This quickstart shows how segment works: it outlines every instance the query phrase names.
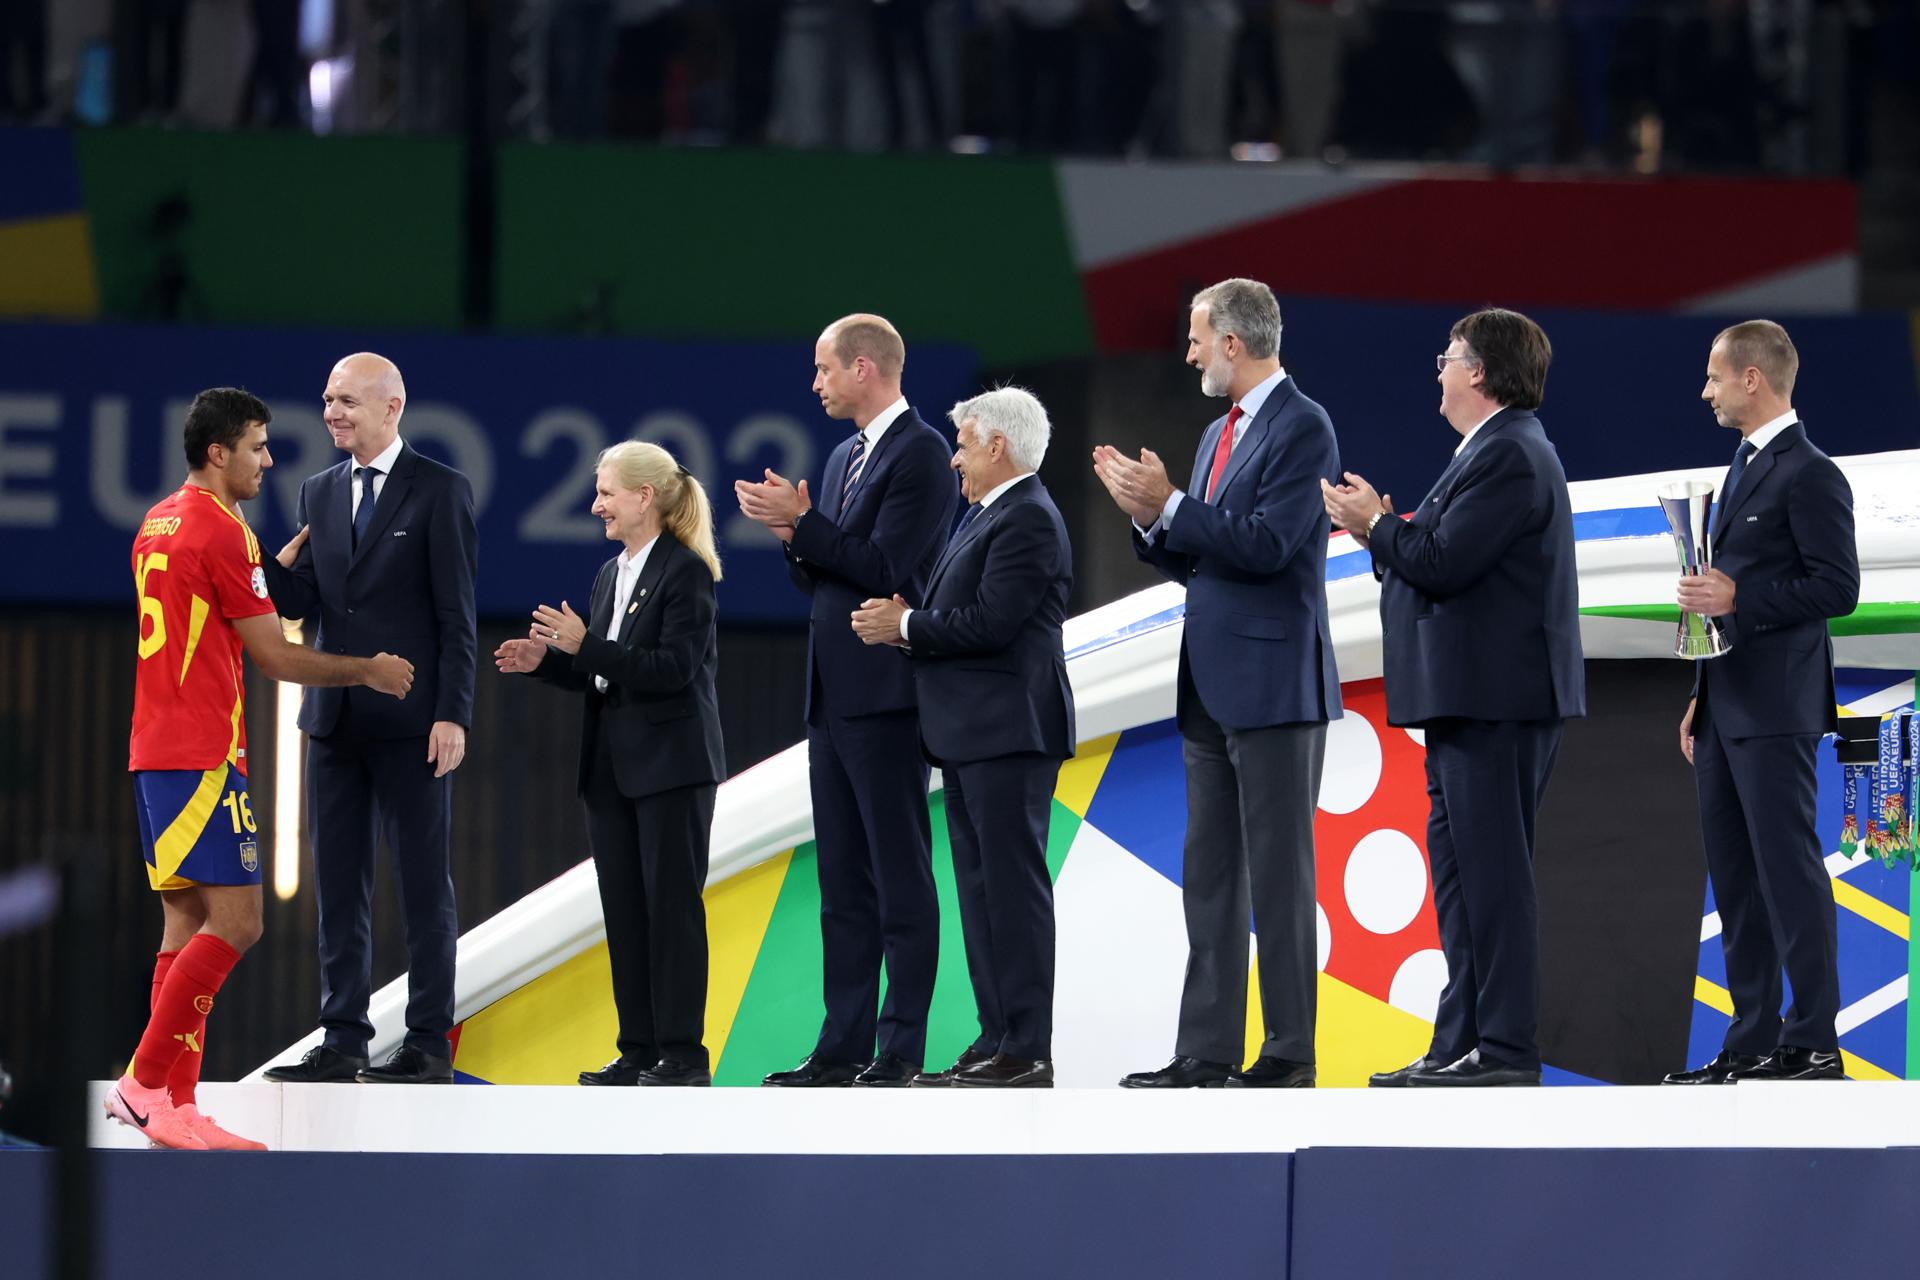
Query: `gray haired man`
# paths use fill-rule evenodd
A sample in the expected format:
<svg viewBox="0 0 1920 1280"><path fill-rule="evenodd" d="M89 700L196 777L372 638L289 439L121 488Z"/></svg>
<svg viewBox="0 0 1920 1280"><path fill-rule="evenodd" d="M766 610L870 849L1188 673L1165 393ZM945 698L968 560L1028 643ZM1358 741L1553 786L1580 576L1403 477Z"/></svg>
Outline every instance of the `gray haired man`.
<svg viewBox="0 0 1920 1280"><path fill-rule="evenodd" d="M1044 409L1029 392L1009 386L969 399L951 410L959 444L952 460L969 507L929 578L922 604L911 609L901 597L867 600L853 616L853 630L867 644L906 645L913 665L923 750L943 770L946 810L969 971L981 1033L951 1070L915 1077L915 1086L1051 1087L1055 920L1046 854L1052 798L1061 761L1075 754L1075 713L1064 662L1062 627L1072 580L1072 553L1064 522L1037 473L1051 433Z"/></svg>
<svg viewBox="0 0 1920 1280"><path fill-rule="evenodd" d="M1188 818L1181 885L1189 946L1174 1059L1163 1068L1127 1075L1123 1088L1306 1087L1315 1082L1314 1034L1317 990L1314 817L1328 721L1342 715L1323 579L1329 527L1320 499L1320 483L1340 481L1337 445L1327 412L1301 392L1279 363L1280 312L1271 289L1255 280L1230 279L1200 292L1192 301L1186 362L1200 371L1201 391L1232 404L1201 436L1188 491L1177 490L1151 450L1132 460L1107 445L1094 450L1095 471L1132 524L1136 553L1187 591L1176 704L1187 778ZM1264 1033L1257 1061L1244 1069L1250 913L1256 930Z"/></svg>

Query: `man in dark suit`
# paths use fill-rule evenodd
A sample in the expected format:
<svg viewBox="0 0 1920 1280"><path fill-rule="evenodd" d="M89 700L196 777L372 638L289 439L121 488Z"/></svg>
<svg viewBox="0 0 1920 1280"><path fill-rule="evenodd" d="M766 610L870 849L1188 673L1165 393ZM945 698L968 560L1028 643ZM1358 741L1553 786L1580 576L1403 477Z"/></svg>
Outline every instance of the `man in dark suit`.
<svg viewBox="0 0 1920 1280"><path fill-rule="evenodd" d="M398 368L381 356L362 352L334 365L325 390L323 418L336 446L352 456L305 481L297 515L308 536L288 570L268 563L270 592L284 617L319 616L318 647L329 653L366 654L388 649L413 661L418 683L398 705L352 689L307 691L298 723L308 736L307 796L318 908L323 1042L297 1063L268 1069L266 1078L286 1082L450 1083L457 922L450 868L451 775L463 759L475 679L477 535L471 486L459 472L416 453L397 434L407 395ZM373 1029L367 1015L372 980L371 907L376 846L382 834L398 867L410 960L406 1040L384 1065L369 1067L366 1054Z"/></svg>
<svg viewBox="0 0 1920 1280"><path fill-rule="evenodd" d="M1189 491L1176 490L1151 450L1135 461L1104 445L1094 451L1095 471L1133 523L1136 554L1187 590L1176 704L1187 777L1188 805L1182 884L1189 947L1175 1055L1165 1067L1124 1076L1122 1088L1312 1087L1317 984L1314 819L1328 721L1342 714L1324 586L1328 526L1319 501L1320 484L1338 478L1338 452L1330 420L1278 363L1281 312L1270 288L1253 280L1231 279L1204 290L1191 303L1187 362L1200 370L1203 393L1230 399L1231 409L1202 433ZM1245 1063L1249 913L1257 931L1264 1037L1254 1065Z"/></svg>
<svg viewBox="0 0 1920 1280"><path fill-rule="evenodd" d="M1530 318L1489 308L1457 321L1438 364L1442 414L1463 439L1427 497L1405 522L1358 474L1323 488L1326 512L1369 550L1381 587L1383 660L1389 723L1424 729L1430 810L1427 844L1440 937L1449 969L1428 1053L1409 1067L1372 1076L1374 1087L1530 1085L1539 1084L1537 909L1533 873L1535 819L1555 762L1564 719L1584 715L1585 698L1571 506L1564 470L1536 415L1552 353L1547 337Z"/></svg>
<svg viewBox="0 0 1920 1280"><path fill-rule="evenodd" d="M1810 442L1791 404L1798 354L1783 327L1761 319L1722 330L1710 350L1703 396L1720 424L1743 436L1712 517L1712 570L1679 579L1679 606L1716 619L1733 645L1725 656L1697 662L1693 696L1680 726L1680 748L1695 768L1706 858L1718 914L1734 1016L1718 1056L1701 1068L1667 1075L1667 1084L1717 1084L1746 1079L1843 1079L1835 1022L1839 1010L1834 897L1815 823L1815 747L1837 725L1829 619L1848 615L1858 602L1859 572L1850 487L1837 466ZM1783 964L1794 1000L1783 1021L1780 1013Z"/></svg>
<svg viewBox="0 0 1920 1280"><path fill-rule="evenodd" d="M777 1087L904 1086L921 1070L938 955L939 908L931 869L928 783L909 663L897 649L864 647L848 630L847 619L862 600L899 594L919 599L951 523L956 496L945 439L914 412L900 392L905 346L893 326L879 316L855 314L829 325L816 344L814 389L830 417L853 420L857 431L829 455L817 507L811 504L804 479L797 486L768 470L763 483L736 482L740 509L783 539L793 582L811 598L806 722L822 916L824 1022L814 1050L796 1069L771 1073L763 1083ZM879 998L883 958L887 981L885 1003Z"/></svg>
<svg viewBox="0 0 1920 1280"><path fill-rule="evenodd" d="M959 443L952 462L970 506L931 574L919 608L900 596L867 600L853 616L853 632L869 646L905 645L912 659L924 751L943 771L945 802L966 951L981 1033L953 1068L916 1077L916 1086L1050 1087L1055 933L1052 888L1046 857L1052 798L1060 763L1075 752L1074 706L1064 663L1062 626L1072 581L1072 554L1064 523L1037 474L1051 432L1044 408L1029 392L1008 386L964 401L951 411Z"/></svg>

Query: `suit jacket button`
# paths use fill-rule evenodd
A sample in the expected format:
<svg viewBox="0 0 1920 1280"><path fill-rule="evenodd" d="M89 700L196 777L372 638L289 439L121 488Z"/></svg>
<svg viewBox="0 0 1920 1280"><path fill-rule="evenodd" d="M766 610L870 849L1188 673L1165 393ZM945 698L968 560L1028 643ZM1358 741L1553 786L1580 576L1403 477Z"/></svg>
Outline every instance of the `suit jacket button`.
<svg viewBox="0 0 1920 1280"><path fill-rule="evenodd" d="M351 607L349 607L346 612L350 615L354 614L355 610Z"/></svg>

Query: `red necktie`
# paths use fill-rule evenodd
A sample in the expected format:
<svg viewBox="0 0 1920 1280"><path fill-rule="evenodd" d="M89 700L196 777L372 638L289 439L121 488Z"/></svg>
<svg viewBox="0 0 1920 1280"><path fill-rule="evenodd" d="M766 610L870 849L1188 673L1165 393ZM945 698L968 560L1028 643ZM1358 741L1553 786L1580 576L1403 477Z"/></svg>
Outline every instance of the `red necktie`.
<svg viewBox="0 0 1920 1280"><path fill-rule="evenodd" d="M1216 446L1206 493L1206 501L1212 502L1216 488L1229 458L1233 446L1235 426L1243 415L1243 409L1236 403L1231 408Z"/></svg>

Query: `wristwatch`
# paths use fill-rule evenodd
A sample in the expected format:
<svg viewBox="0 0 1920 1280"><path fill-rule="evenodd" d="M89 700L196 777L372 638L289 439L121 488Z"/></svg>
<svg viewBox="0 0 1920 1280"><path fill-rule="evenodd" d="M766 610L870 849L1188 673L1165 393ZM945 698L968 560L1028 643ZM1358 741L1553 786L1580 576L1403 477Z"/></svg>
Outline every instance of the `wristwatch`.
<svg viewBox="0 0 1920 1280"><path fill-rule="evenodd" d="M1386 513L1383 509L1373 514L1369 519L1365 527L1365 536L1370 538L1376 526Z"/></svg>

